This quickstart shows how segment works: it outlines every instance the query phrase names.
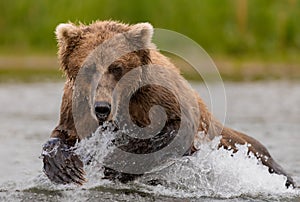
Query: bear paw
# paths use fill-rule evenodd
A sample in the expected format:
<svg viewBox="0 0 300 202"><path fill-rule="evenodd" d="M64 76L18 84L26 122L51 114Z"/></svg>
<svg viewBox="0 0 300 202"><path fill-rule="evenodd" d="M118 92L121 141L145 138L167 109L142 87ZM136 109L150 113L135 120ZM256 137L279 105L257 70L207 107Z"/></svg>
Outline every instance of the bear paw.
<svg viewBox="0 0 300 202"><path fill-rule="evenodd" d="M51 138L44 144L41 156L43 160L43 171L50 180L55 183L62 184L66 184L73 183L81 185L86 181L84 177L85 173L83 169L83 164L79 157L75 153L73 148L63 143L61 139L57 138Z"/></svg>

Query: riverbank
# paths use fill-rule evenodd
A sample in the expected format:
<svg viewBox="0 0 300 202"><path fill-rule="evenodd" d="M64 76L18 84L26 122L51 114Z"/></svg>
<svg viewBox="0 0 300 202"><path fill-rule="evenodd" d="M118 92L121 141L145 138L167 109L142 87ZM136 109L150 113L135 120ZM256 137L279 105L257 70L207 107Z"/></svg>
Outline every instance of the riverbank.
<svg viewBox="0 0 300 202"><path fill-rule="evenodd" d="M246 81L269 80L276 80L280 79L289 80L300 80L300 62L298 59L280 60L266 60L247 58L240 59L225 57L212 57L221 76L224 81ZM0 56L0 82L24 82L61 81L64 79L63 74L59 69L59 65L57 61L57 57L54 55L38 55L14 56L8 55L10 56ZM171 60L179 67L180 67L183 74L189 80L201 80L201 76L186 62L178 58L172 57Z"/></svg>

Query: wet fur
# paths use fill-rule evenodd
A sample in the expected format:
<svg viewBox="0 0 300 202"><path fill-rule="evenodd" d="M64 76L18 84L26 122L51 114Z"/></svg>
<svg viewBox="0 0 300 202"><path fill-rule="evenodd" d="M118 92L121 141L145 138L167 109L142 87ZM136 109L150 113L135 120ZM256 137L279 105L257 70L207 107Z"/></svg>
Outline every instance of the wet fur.
<svg viewBox="0 0 300 202"><path fill-rule="evenodd" d="M72 113L72 98L74 81L78 72L87 56L99 45L108 39L119 33L123 33L132 30L137 30L137 39L136 43L143 42L146 49L130 53L117 60L113 65L117 67L119 64L123 67L121 75L114 75L110 77L116 81L107 80L101 85L110 85L112 89L116 82L127 72L136 67L147 64L154 64L162 66L169 69L174 72L176 76L168 79L176 81L178 85L173 88L178 88L178 92L185 92L186 88L180 86L183 79L179 72L179 69L172 64L168 59L156 50L151 42L152 32L151 27L139 27L139 24L135 25L129 25L112 21L97 21L89 25L75 25L71 23L59 25L56 30L56 34L59 48L58 55L59 61L67 79L62 100L59 124L54 130L51 136L61 138L67 145L74 145L75 142L80 139L76 133ZM199 123L198 131L203 131L206 135L206 140L210 140L217 136L222 136L219 146L227 149L231 149L237 152L236 144L250 144L249 152L253 153L263 164L269 167L269 171L284 175L288 177L287 186L294 184L292 179L273 159L265 147L258 141L242 133L229 128L225 127L213 117L202 100L197 93L190 89L190 96L196 96L198 101L198 105L201 112ZM150 107L155 104L163 104L168 109L167 113L177 114L178 104L174 99L170 99L170 95L158 88L150 88L142 91L135 95L132 102L133 106L129 109L135 123L140 126L145 126L149 124L148 112ZM97 99L111 102L109 96L109 92L99 85ZM195 133L195 144L191 143L190 153L194 152L198 149L196 143L203 140L199 139ZM176 128L177 122L169 118L169 124ZM152 99L155 94L157 100ZM114 172L106 171L110 174ZM142 39L139 42L138 38Z"/></svg>

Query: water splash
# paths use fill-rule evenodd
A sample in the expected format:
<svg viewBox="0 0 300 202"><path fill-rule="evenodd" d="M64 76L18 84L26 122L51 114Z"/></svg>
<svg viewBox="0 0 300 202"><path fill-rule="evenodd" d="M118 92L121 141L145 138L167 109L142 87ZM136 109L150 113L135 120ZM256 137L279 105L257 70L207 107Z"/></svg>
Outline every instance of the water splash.
<svg viewBox="0 0 300 202"><path fill-rule="evenodd" d="M110 125L103 125L97 129L97 130L90 138L84 139L79 143L75 146L77 147L76 152L82 159L85 165L85 169L86 175L88 181L85 187L92 187L95 185L99 185L99 183L103 184L104 170L103 165L104 160L107 155L111 153L115 149L115 145L112 142L115 137L115 133L111 130L107 130L107 127L110 127ZM104 184L108 181L104 180Z"/></svg>
<svg viewBox="0 0 300 202"><path fill-rule="evenodd" d="M210 197L227 198L243 196L258 197L258 196L273 197L278 197L294 195L299 195L299 190L286 189L285 185L286 177L281 175L274 174L270 174L267 167L261 164L254 155L247 155L248 148L247 145L237 145L239 152L235 153L224 149L216 149L221 138L216 138L210 142L203 143L198 151L191 156L186 156L179 159L171 159L166 163L128 184L118 184L117 188L126 188L136 190L142 190L149 193L166 196L195 198L204 197ZM116 184L105 180L100 180L103 176L103 169L101 163L107 154L112 151L111 141L115 135L111 132L107 131L102 132L98 129L92 137L81 142L78 150L79 154L84 155L87 153L93 154L93 158L98 159L85 167L87 174L88 183L84 187L89 188L100 186L112 186L116 189ZM149 181L158 181L158 186L152 186L149 185Z"/></svg>
<svg viewBox="0 0 300 202"><path fill-rule="evenodd" d="M175 160L174 164L156 174L147 176L151 178L155 177L160 179L165 183L153 189L159 193L180 197L206 197L229 198L242 196L259 197L257 196L271 197L279 197L293 195L300 192L292 189L286 189L285 185L286 177L281 175L274 174L270 174L267 167L261 164L253 155L249 157L247 154L248 149L246 145L238 145L239 152L234 154L230 151L223 149L216 150L219 141L218 137L211 142L204 144L199 151L192 156L185 157Z"/></svg>
<svg viewBox="0 0 300 202"><path fill-rule="evenodd" d="M153 197L163 197L192 198L197 199L202 198L217 198L221 199L236 198L240 199L245 198L252 198L269 201L282 199L287 200L300 197L300 189L286 189L285 186L286 177L275 174L270 174L267 167L263 165L253 156L247 156L248 149L246 145L238 145L239 152L234 154L230 151L223 149L217 149L220 139L216 138L210 142L203 143L198 151L191 156L187 156L177 159L172 159L133 181L126 184L102 179L104 176L103 162L105 158L115 147L111 142L115 136L114 132L99 128L90 138L82 140L77 146L77 152L86 163L85 167L86 175L88 182L82 186L72 185L57 185L53 184L41 173L34 178L22 183L10 183L2 184L0 188L0 200L2 194L6 195L3 199L13 198L18 199L23 199L27 197L39 198L60 197L56 200L65 200L72 201L76 198L95 198L105 196L113 201L117 198L121 197L125 200L132 198L139 198L145 201ZM157 182L157 186L149 185L149 182Z"/></svg>

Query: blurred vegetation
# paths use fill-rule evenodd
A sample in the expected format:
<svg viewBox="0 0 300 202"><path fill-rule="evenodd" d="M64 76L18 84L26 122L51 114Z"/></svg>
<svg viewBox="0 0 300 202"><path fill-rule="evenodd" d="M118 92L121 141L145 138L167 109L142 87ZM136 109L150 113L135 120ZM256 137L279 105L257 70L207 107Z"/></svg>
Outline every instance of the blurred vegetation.
<svg viewBox="0 0 300 202"><path fill-rule="evenodd" d="M58 69L50 68L39 68L41 69L35 68L26 68L26 69L18 67L12 68L14 67L10 67L8 68L0 68L0 82L10 82L14 83L19 82L26 82L32 83L30 82L53 81L62 81L63 79L62 75Z"/></svg>
<svg viewBox="0 0 300 202"><path fill-rule="evenodd" d="M211 56L224 61L228 60L265 61L291 63L298 63L300 51L300 28L299 24L300 14L300 0L222 0L106 0L87 0L83 1L67 0L54 1L50 0L12 0L8 1L0 1L1 10L0 15L0 55L55 55L56 47L54 32L55 27L60 23L68 21L90 23L98 19L103 20L111 19L128 23L147 22L152 23L154 27L174 30L187 36L199 43Z"/></svg>

